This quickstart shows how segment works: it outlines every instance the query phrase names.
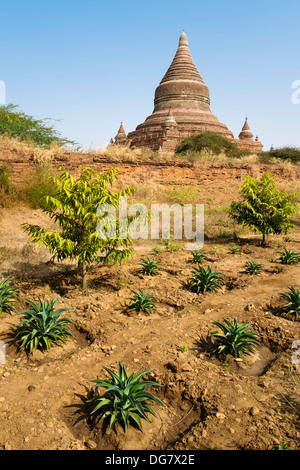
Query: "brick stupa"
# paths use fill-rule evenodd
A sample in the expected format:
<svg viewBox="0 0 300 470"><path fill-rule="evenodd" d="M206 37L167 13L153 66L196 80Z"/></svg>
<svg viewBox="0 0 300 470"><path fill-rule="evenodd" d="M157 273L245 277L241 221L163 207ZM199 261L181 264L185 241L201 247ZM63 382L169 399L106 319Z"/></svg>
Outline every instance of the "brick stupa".
<svg viewBox="0 0 300 470"><path fill-rule="evenodd" d="M243 128L240 138L235 140L233 134L211 111L209 90L197 69L193 61L189 48L186 34L183 32L180 37L177 51L169 68L155 91L154 108L152 113L142 124L138 125L135 131L129 133L125 145L129 147L148 147L154 150L158 150L163 148L174 150L179 142L190 135L205 131L215 132L231 140L242 144L241 147L250 149L257 152L262 150L262 146L258 139L254 141L248 130ZM121 139L115 138L115 144L119 143ZM122 129L122 140L124 141L124 129Z"/></svg>

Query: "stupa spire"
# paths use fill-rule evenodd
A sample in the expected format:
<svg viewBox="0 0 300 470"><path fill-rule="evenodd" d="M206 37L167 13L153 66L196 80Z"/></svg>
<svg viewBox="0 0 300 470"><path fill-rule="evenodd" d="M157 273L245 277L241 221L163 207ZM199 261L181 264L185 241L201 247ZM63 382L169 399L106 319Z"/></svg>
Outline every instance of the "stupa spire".
<svg viewBox="0 0 300 470"><path fill-rule="evenodd" d="M168 81L177 80L184 80L188 79L200 82L204 85L204 82L193 61L188 45L188 40L184 31L180 37L179 41L178 48L171 64L163 78L160 83L160 84L164 83ZM207 94L209 94L208 89L207 90Z"/></svg>
<svg viewBox="0 0 300 470"><path fill-rule="evenodd" d="M183 29L183 31L180 37L179 42L179 46L187 46L188 48L188 39L186 34Z"/></svg>

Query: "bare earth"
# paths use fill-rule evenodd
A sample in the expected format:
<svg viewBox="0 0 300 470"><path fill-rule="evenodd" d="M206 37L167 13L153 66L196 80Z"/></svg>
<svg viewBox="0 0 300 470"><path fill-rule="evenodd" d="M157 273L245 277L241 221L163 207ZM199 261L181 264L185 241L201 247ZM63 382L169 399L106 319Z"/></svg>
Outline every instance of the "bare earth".
<svg viewBox="0 0 300 470"><path fill-rule="evenodd" d="M0 224L0 271L3 276L14 275L14 285L20 286L21 297L36 300L38 295L49 298L62 295L60 307L72 307L67 316L77 323L73 338L63 347L56 346L47 353L36 352L31 356L19 352L11 340L11 329L20 319L4 313L0 318L0 339L6 342L6 363L0 366L0 448L21 450L90 449L157 449L203 450L228 449L270 450L286 441L292 449L299 449L300 383L298 366L292 363L292 342L300 339L300 323L292 317L278 314L276 308L283 304L279 294L292 285L299 289L299 265L285 266L278 262L278 243L300 252L300 237L299 222L290 242L286 242L283 236L271 237L267 249L259 246L259 237L244 232L240 239L241 253L231 254L229 249L237 241L207 237L204 248L209 258L208 264L225 275L226 285L216 293L197 295L188 291L184 286L194 267L189 263L190 253L184 250L154 254L151 249L159 243L137 242L135 255L127 264L92 268L88 274L88 293L81 292L80 280L71 264L47 264L48 253L30 243L19 225L24 222L48 224L47 218L38 211L21 208L2 212ZM88 415L89 407L85 400L91 396L91 380L107 377L102 364L116 371L118 361L124 362L127 372L154 369L147 376L163 386L150 390L164 401L165 407L153 406L159 418L144 424L144 434L132 426L125 435L119 426L110 435L105 427L94 425ZM262 336L262 345L253 357L239 361L221 362L213 353L213 341L208 334L214 329L212 322L235 318L240 322L252 322L254 330ZM132 290L150 290L157 298L155 311L150 314L127 314L125 307ZM136 273L142 256L156 257L162 264L162 273L149 278ZM263 272L255 277L243 273L244 262L254 260L264 264ZM237 187L225 191L229 201L236 193ZM213 197L212 187L207 187L201 195ZM184 342L188 345L188 352L177 351ZM17 311L26 307L23 299ZM223 194L219 193L219 200L223 201Z"/></svg>

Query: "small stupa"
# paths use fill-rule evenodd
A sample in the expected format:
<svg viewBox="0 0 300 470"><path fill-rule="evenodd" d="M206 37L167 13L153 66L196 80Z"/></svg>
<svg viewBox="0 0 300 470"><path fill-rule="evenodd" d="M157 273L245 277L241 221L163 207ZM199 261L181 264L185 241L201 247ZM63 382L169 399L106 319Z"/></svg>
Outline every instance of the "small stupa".
<svg viewBox="0 0 300 470"><path fill-rule="evenodd" d="M263 146L259 140L257 135L254 141L253 139L253 135L252 133L248 122L248 118L246 117L242 130L239 135L239 140L236 140L240 147L247 149L255 153L255 152L260 153L262 150Z"/></svg>
<svg viewBox="0 0 300 470"><path fill-rule="evenodd" d="M115 138L114 142L116 145L125 146L127 145L128 141L127 136L124 129L122 121L121 123L118 132Z"/></svg>

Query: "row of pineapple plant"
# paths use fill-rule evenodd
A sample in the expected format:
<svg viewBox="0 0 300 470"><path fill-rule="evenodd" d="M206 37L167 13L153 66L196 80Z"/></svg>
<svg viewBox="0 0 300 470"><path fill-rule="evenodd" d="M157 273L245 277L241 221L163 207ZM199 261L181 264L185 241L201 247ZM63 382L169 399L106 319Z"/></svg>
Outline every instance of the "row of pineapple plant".
<svg viewBox="0 0 300 470"><path fill-rule="evenodd" d="M149 422L148 414L156 415L148 401L163 405L160 399L145 391L146 386L161 386L155 382L140 380L148 371L143 371L136 375L133 373L128 376L124 367L118 362L119 376L110 369L104 368L109 373L111 380L97 380L93 381L95 387L100 387L106 390L103 396L96 395L90 400L95 405L90 414L96 415L98 422L108 418L111 431L117 423L122 425L126 431L130 423L134 422L142 430L141 418ZM19 347L30 352L36 349L47 350L54 344L63 343L72 335L68 327L73 322L69 319L61 316L67 309L55 309L58 299L42 301L39 297L37 305L27 299L26 302L30 308L20 313L22 320L16 327L16 337L19 341ZM215 352L219 355L231 355L237 357L253 353L256 347L260 345L259 335L251 330L251 324L247 323L238 325L236 317L232 323L224 318L224 323L218 322L212 323L222 331L213 331L210 335L216 339L216 347ZM210 269L205 270L197 268L192 279L194 287L198 292L202 279L206 284L206 289L199 289L204 291L217 289L222 283L221 273L214 272ZM19 299L16 286L9 285L11 278L5 278L0 285L1 311L12 313L15 309L15 304ZM290 286L290 293L280 294L289 302L282 308L287 308L295 313L297 318L300 308L300 292ZM136 310L136 305L140 301L141 310L150 311L153 306L153 298L143 294L141 290L132 297L132 308ZM153 259L151 263L153 276Z"/></svg>

